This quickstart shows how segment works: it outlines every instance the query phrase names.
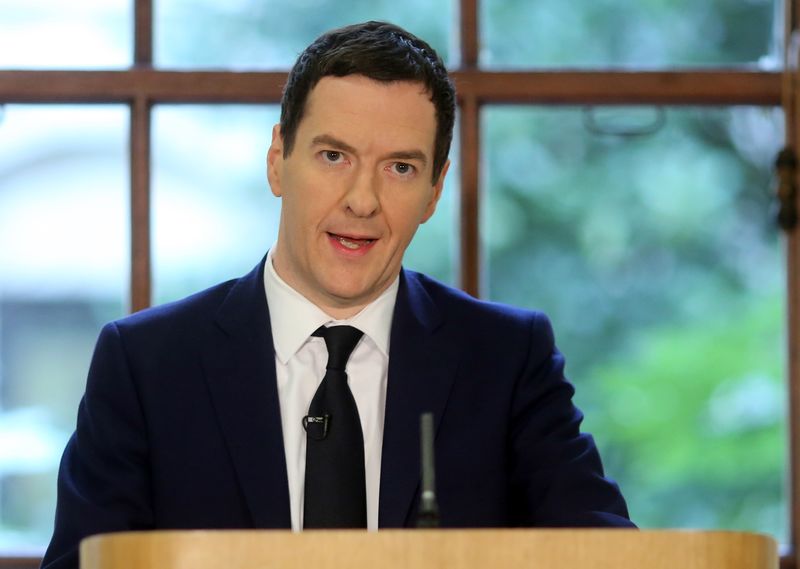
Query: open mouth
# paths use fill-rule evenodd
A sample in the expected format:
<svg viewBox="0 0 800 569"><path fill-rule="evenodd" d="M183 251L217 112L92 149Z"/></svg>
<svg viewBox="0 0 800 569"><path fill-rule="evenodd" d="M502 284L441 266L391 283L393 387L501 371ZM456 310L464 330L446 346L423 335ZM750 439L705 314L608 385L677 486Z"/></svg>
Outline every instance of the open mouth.
<svg viewBox="0 0 800 569"><path fill-rule="evenodd" d="M330 233L329 236L334 239L344 247L350 250L356 250L374 243L375 239L365 239L357 238Z"/></svg>

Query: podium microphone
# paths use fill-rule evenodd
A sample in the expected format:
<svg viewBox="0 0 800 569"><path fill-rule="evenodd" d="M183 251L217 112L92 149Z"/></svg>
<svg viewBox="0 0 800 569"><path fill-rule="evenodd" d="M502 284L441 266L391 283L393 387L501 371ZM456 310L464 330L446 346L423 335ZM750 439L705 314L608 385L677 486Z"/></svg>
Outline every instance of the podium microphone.
<svg viewBox="0 0 800 569"><path fill-rule="evenodd" d="M435 492L434 438L433 413L428 412L421 415L420 422L421 475L422 479L420 503L417 520L417 528L439 528L439 515Z"/></svg>

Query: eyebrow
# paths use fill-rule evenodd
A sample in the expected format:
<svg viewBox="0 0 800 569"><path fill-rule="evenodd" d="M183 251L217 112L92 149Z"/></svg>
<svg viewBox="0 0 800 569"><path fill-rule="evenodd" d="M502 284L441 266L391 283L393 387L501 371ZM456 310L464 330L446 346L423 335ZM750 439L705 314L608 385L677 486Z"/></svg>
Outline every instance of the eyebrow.
<svg viewBox="0 0 800 569"><path fill-rule="evenodd" d="M311 144L313 146L329 146L352 154L356 154L356 149L347 143L327 134L319 135L313 138Z"/></svg>
<svg viewBox="0 0 800 569"><path fill-rule="evenodd" d="M416 150L398 151L387 154L387 158L406 161L416 160L422 163L423 166L426 166L428 162L427 157L422 151L414 149Z"/></svg>
<svg viewBox="0 0 800 569"><path fill-rule="evenodd" d="M353 154L357 154L356 149L347 143L331 135L323 134L313 138L311 142L311 146L329 146L337 150L341 150ZM387 154L385 158L390 159L410 161L415 160L421 162L424 166L428 164L428 159L425 153L418 149L405 150L395 151Z"/></svg>

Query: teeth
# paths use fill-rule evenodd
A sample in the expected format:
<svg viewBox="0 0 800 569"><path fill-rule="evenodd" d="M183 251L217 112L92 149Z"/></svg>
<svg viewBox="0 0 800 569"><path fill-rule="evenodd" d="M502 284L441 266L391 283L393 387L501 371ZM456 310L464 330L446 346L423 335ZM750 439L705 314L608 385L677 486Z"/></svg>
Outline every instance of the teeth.
<svg viewBox="0 0 800 569"><path fill-rule="evenodd" d="M358 249L362 246L370 244L373 240L369 239L357 241L350 240L340 236L337 236L337 240L345 247L352 250Z"/></svg>
<svg viewBox="0 0 800 569"><path fill-rule="evenodd" d="M341 244L347 248L353 250L360 248L360 244L354 242L346 239L342 237L337 238Z"/></svg>

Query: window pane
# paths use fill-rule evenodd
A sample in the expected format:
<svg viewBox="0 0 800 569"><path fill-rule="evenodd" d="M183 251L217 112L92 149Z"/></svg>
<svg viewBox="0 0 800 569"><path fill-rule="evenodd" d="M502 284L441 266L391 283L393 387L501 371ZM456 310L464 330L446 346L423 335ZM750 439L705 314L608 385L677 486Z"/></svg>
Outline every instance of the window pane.
<svg viewBox="0 0 800 569"><path fill-rule="evenodd" d="M587 413L586 429L596 435L609 473L621 483L635 521L644 527L693 527L743 529L770 532L781 540L788 535L784 484L786 423L784 413L785 273L778 232L771 216L771 164L782 140L780 111L758 108L665 110L636 108L584 110L489 107L483 115L488 176L483 243L488 253L488 284L491 299L545 310L553 321L559 348L566 354L568 376L577 384L577 404Z"/></svg>
<svg viewBox="0 0 800 569"><path fill-rule="evenodd" d="M158 304L180 298L222 281L241 276L256 265L276 239L279 217L279 201L270 193L266 178L266 153L270 143L272 126L279 120L278 106L198 105L156 106L153 117L153 207L154 303Z"/></svg>
<svg viewBox="0 0 800 569"><path fill-rule="evenodd" d="M783 1L769 0L696 2L692 0L675 0L668 2L633 2L622 0L578 0L570 2L532 2L528 0L508 0L501 2L483 0L481 4L483 27L481 61L484 65L498 67L584 66L593 67L622 66L654 67L704 65L723 65L761 62L766 68L781 65L772 40L781 36Z"/></svg>
<svg viewBox="0 0 800 569"><path fill-rule="evenodd" d="M154 237L154 300L156 304L178 299L225 280L243 275L255 266L277 239L280 203L270 192L266 177L266 154L270 143L272 126L280 119L278 106L198 105L159 106L154 109L153 231ZM409 267L423 270L446 281L453 280L452 256L455 194L457 190L457 178L453 177L448 184L436 215L420 229L408 257Z"/></svg>
<svg viewBox="0 0 800 569"><path fill-rule="evenodd" d="M66 442L74 428L77 405L84 388L91 353L102 323L124 315L128 281L127 108L114 106L92 107L7 106L0 119L0 549L44 546L50 538L54 516L57 465Z"/></svg>
<svg viewBox="0 0 800 569"><path fill-rule="evenodd" d="M0 0L0 67L13 68L100 68L126 66L132 64L132 4L131 0L84 0L69 2L57 0Z"/></svg>
<svg viewBox="0 0 800 569"><path fill-rule="evenodd" d="M223 67L274 69L290 67L303 49L320 34L332 28L372 19L390 21L406 28L428 41L447 62L454 29L453 0L430 2L426 0L409 0L399 11L397 3L390 0L351 0L347 1L315 0L288 3L275 0L233 0L226 2L210 0L165 0L155 3L155 60L158 65L170 67Z"/></svg>

